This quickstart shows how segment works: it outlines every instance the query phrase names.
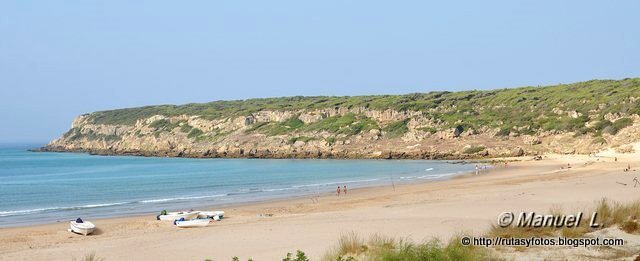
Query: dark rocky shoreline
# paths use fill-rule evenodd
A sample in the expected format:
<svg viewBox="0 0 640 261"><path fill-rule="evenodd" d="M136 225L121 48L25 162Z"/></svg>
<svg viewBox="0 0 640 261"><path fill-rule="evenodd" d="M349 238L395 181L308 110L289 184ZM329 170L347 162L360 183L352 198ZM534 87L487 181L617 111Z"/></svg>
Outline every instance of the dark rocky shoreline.
<svg viewBox="0 0 640 261"><path fill-rule="evenodd" d="M70 150L65 148L45 146L45 147L29 150L36 152L78 152L104 156L130 156L153 157L169 157L192 158L245 158L268 159L398 159L421 160L488 160L496 157L492 157L475 154L466 154L436 153L423 151L415 153L387 151L378 156L374 156L345 151L332 152L310 151L294 151L285 153L253 150L248 151L240 150L233 152L218 153L214 150L207 151L202 153L195 153L184 151L122 151L106 150L84 149L76 149ZM503 156L519 156L517 155L500 155Z"/></svg>

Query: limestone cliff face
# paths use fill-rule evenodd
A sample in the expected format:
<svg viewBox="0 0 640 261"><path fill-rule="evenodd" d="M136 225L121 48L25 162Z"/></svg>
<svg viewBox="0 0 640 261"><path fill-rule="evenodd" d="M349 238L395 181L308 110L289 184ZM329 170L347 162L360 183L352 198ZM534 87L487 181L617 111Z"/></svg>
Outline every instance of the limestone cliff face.
<svg viewBox="0 0 640 261"><path fill-rule="evenodd" d="M589 153L610 147L617 147L640 140L640 120L637 115L625 115L633 119L634 124L621 130L614 135L604 134L599 137L587 135L576 135L572 132L538 131L521 135L515 130L511 133L500 133L500 128L467 128L462 125L454 128L449 127L439 120L419 111L374 110L363 107L344 108L337 107L316 110L278 111L262 110L248 115L210 119L196 115L163 116L157 115L136 120L135 124L99 124L88 114L77 117L68 132L44 147L43 151L81 151L109 155L173 156L182 157L246 157L269 158L400 158L423 159L456 159L488 157L534 155L551 152L556 153ZM363 117L339 129L354 127L366 120L370 127L349 132L318 128L306 128L298 126L312 126L332 117L345 117L351 115L359 115ZM299 121L298 125L292 126L284 124L292 119ZM389 126L400 126L400 131L394 131ZM272 131L264 131L264 126L273 126ZM579 116L574 113L563 111L558 113ZM621 115L610 115L613 121Z"/></svg>

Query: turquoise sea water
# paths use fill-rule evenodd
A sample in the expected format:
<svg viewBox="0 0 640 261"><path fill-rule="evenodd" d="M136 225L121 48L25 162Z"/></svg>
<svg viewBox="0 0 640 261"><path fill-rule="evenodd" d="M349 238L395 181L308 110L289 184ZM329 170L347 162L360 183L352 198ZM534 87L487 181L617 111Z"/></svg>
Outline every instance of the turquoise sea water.
<svg viewBox="0 0 640 261"><path fill-rule="evenodd" d="M38 153L25 150L38 145L4 145L0 147L0 227L16 226L69 220L82 217L87 219L159 212L163 209L172 210L182 210L207 206L217 206L222 208L226 205L334 192L338 185L354 188L446 179L459 174L472 171L474 165L454 164L443 161L409 160L290 160L154 158L119 156L96 156L78 153Z"/></svg>

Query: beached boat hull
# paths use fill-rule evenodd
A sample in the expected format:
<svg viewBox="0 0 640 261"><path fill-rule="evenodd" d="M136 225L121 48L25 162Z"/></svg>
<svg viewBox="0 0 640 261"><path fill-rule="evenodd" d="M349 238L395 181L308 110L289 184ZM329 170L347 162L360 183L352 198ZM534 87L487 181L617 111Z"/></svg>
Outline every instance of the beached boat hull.
<svg viewBox="0 0 640 261"><path fill-rule="evenodd" d="M178 221L175 222L176 226L183 228L203 227L207 227L210 222L210 220L208 219L196 219L192 220Z"/></svg>
<svg viewBox="0 0 640 261"><path fill-rule="evenodd" d="M75 221L70 221L70 230L75 233L80 234L87 236L95 231L95 226L92 222L85 221L82 223L78 223Z"/></svg>
<svg viewBox="0 0 640 261"><path fill-rule="evenodd" d="M166 221L171 221L178 220L182 218L186 220L196 219L200 212L196 211L191 211L193 212L170 212L165 215L162 215L158 216L159 220Z"/></svg>
<svg viewBox="0 0 640 261"><path fill-rule="evenodd" d="M223 218L224 214L224 211L200 211L198 218L202 219L207 218L213 218L217 216L219 219Z"/></svg>

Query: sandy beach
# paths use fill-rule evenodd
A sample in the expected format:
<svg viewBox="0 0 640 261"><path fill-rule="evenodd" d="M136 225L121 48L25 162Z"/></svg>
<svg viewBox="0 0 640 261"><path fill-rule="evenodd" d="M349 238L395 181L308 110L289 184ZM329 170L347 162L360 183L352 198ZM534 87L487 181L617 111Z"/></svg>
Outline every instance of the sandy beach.
<svg viewBox="0 0 640 261"><path fill-rule="evenodd" d="M167 222L155 221L155 214L134 217L93 220L100 230L93 235L85 237L67 232L67 222L25 227L0 229L0 260L72 260L93 252L106 260L202 260L209 258L216 260L230 260L235 255L241 259L268 260L282 259L288 251L304 250L314 261L335 246L341 234L355 232L364 237L374 234L411 239L418 242L436 237L445 240L456 234L479 235L488 229L500 213L507 211L530 211L547 212L552 208L560 208L567 212L591 208L601 198L624 202L640 199L640 186L634 187L634 177L639 176L640 171L622 172L628 163L634 168L640 166L637 154L621 154L603 153L600 158L583 155L546 155L542 161L533 161L531 157L513 158L506 168L501 164L476 176L472 174L446 181L351 190L348 195L337 197L330 191L318 198L317 203L310 198L300 198L225 208L226 216L223 221L216 222L205 228L180 229ZM274 214L270 218L259 214ZM572 169L565 169L568 163Z"/></svg>

